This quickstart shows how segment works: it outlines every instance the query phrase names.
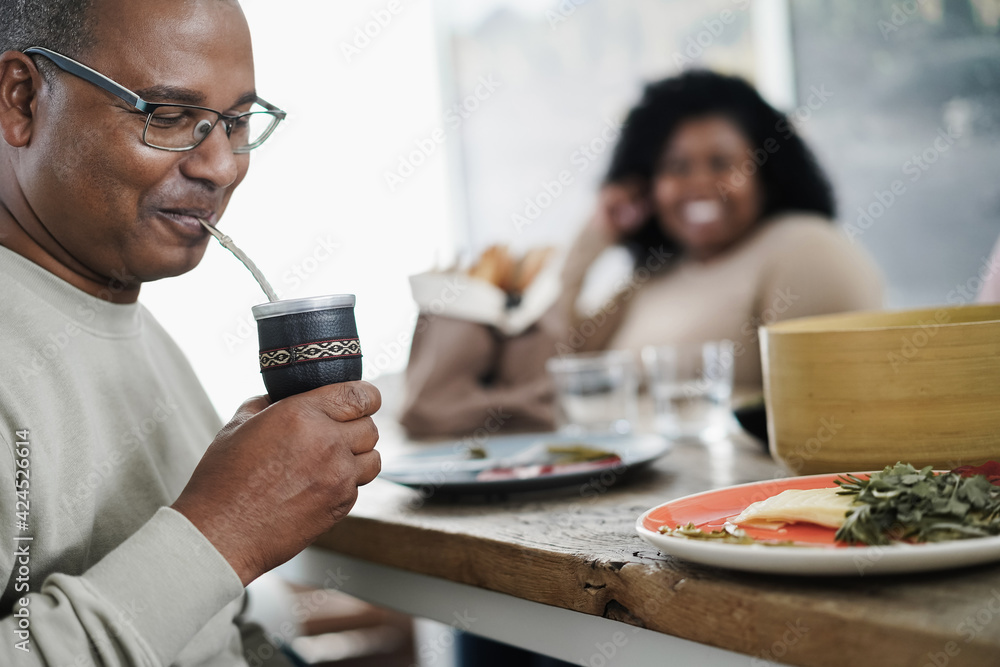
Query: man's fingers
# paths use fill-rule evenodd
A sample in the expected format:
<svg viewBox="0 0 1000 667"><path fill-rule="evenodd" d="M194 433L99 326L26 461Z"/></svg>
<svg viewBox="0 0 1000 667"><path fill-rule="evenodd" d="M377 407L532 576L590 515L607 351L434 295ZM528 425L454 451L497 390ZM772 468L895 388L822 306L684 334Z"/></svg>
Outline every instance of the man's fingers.
<svg viewBox="0 0 1000 667"><path fill-rule="evenodd" d="M379 438L379 433L377 427L374 422L369 416L349 422L343 425L343 439L349 441L351 452L356 455L360 455L373 450Z"/></svg>
<svg viewBox="0 0 1000 667"><path fill-rule="evenodd" d="M303 399L308 400L332 419L342 422L351 421L372 415L381 407L381 396L378 390L368 382L357 381L340 383L324 386L301 395Z"/></svg>
<svg viewBox="0 0 1000 667"><path fill-rule="evenodd" d="M242 424L262 411L271 404L267 396L255 396L244 401L232 418L223 428L221 432L231 432Z"/></svg>
<svg viewBox="0 0 1000 667"><path fill-rule="evenodd" d="M250 416L257 414L263 410L271 404L269 398L264 395L252 397L243 402L237 412L237 414L246 412Z"/></svg>
<svg viewBox="0 0 1000 667"><path fill-rule="evenodd" d="M356 463L356 478L358 486L366 485L375 479L381 470L381 461L380 454L376 449L360 454L355 457Z"/></svg>

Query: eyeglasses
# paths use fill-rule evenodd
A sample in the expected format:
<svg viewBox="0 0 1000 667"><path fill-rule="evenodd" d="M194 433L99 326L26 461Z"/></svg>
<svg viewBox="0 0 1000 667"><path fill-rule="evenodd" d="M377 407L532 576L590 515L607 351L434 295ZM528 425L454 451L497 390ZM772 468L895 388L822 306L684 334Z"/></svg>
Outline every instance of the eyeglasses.
<svg viewBox="0 0 1000 667"><path fill-rule="evenodd" d="M222 122L235 154L247 153L260 146L273 132L277 126L287 116L285 112L258 97L253 103L257 108L234 115L227 115L213 109L187 104L163 103L151 103L142 99L135 93L102 74L66 56L42 47L30 47L23 52L27 55L41 55L63 70L103 89L121 99L147 116L142 138L145 144L158 149L177 152L192 150L208 137L218 123Z"/></svg>

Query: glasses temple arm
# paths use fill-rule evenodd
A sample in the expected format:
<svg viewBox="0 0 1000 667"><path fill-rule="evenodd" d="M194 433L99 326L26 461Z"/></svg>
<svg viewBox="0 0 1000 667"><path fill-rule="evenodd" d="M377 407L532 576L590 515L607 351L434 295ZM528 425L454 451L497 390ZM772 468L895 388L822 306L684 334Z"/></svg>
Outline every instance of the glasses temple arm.
<svg viewBox="0 0 1000 667"><path fill-rule="evenodd" d="M100 73L72 59L42 47L33 47L23 51L27 55L42 55L64 70L98 86L135 107L140 111L147 112L147 103L136 94Z"/></svg>

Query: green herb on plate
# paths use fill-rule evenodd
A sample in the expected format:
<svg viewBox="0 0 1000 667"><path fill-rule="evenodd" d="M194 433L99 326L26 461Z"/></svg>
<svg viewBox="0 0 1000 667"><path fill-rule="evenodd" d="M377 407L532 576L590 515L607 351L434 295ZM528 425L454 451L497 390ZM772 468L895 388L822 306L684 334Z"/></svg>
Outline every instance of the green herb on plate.
<svg viewBox="0 0 1000 667"><path fill-rule="evenodd" d="M918 470L909 464L897 463L871 475L869 479L862 479L849 474L836 480L842 495L854 495L857 506L849 510L845 522L837 531L835 539L852 544L886 545L896 541L931 542L1000 535L1000 487L992 485L985 475L965 477L955 472L935 474L930 466Z"/></svg>

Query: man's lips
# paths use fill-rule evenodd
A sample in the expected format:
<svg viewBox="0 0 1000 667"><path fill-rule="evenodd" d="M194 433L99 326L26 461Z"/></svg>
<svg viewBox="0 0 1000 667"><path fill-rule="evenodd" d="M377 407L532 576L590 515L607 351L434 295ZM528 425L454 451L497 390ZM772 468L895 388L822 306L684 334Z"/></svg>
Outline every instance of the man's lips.
<svg viewBox="0 0 1000 667"><path fill-rule="evenodd" d="M188 235L195 236L203 236L208 233L202 226L198 219L203 219L211 225L214 226L218 218L212 209L192 208L162 208L156 211L162 217L174 223Z"/></svg>

